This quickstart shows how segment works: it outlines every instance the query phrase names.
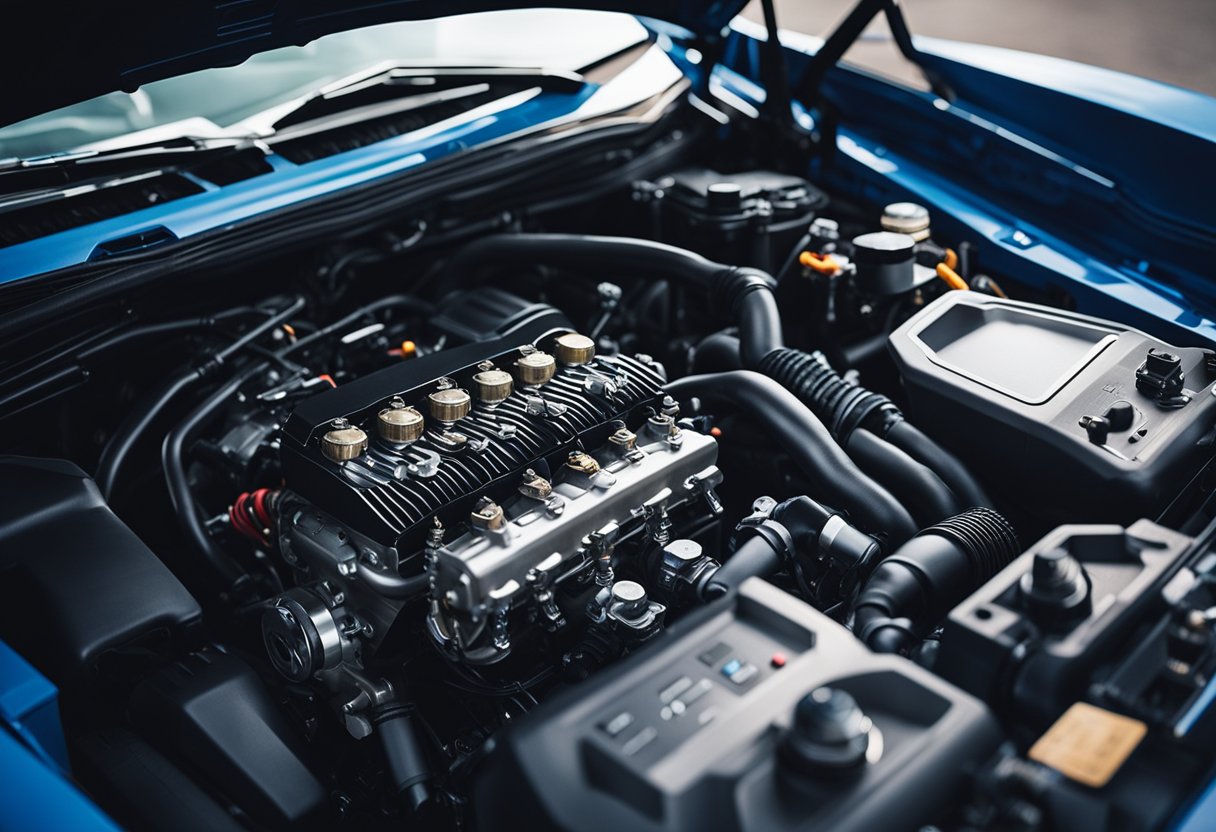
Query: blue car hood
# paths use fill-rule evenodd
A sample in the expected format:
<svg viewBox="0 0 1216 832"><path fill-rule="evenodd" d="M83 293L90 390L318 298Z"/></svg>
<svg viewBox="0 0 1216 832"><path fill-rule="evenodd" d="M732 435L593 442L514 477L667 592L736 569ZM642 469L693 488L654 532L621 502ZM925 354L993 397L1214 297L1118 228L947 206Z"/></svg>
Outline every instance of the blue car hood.
<svg viewBox="0 0 1216 832"><path fill-rule="evenodd" d="M429 19L483 11L536 7L534 0L390 0L354 3L337 0L240 0L231 3L212 0L177 0L167 3L148 0L126 0L120 3L97 3L62 6L51 3L26 4L8 20L9 43L0 51L3 76L9 79L0 108L1 126L114 91L132 91L143 84L201 69L239 64L253 55L281 47L304 44L328 34L392 21ZM711 37L723 31L747 0L583 0L579 2L545 1L544 7L623 12L665 21L698 36Z"/></svg>

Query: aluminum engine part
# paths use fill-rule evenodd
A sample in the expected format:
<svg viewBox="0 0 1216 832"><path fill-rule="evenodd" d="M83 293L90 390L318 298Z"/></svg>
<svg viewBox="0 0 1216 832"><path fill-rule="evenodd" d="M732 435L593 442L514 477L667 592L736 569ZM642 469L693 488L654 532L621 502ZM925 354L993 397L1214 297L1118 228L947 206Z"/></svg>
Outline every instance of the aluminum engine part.
<svg viewBox="0 0 1216 832"><path fill-rule="evenodd" d="M526 472L516 496L500 505L485 500L473 510L470 531L434 550L430 557L432 604L429 629L442 645L468 662L492 662L504 657L510 648L507 614L514 605L535 601L553 618L546 593L555 582L586 569L617 540L643 532L662 544L669 533L668 510L691 500L705 500L708 514L720 510L711 488L722 478L715 465L718 447L713 437L675 427L667 416L649 421L634 442L610 441L596 452L574 452L546 488L539 486L535 472Z"/></svg>

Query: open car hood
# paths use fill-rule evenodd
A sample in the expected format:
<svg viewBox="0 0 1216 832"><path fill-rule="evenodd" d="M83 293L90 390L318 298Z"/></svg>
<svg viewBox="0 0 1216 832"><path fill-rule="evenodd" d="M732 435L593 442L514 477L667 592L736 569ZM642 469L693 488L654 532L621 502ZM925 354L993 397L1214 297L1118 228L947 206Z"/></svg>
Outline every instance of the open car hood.
<svg viewBox="0 0 1216 832"><path fill-rule="evenodd" d="M3 73L10 81L0 109L1 126L114 91L133 91L143 84L197 70L239 64L255 54L282 47L303 44L332 33L399 20L421 20L475 12L543 6L621 12L662 20L700 36L716 36L745 4L746 0L547 0L542 4L527 0L385 0L351 4L340 0L236 0L178 0L169 4L144 0L127 0L121 3L63 6L53 3L27 4L7 28L10 41L2 51Z"/></svg>

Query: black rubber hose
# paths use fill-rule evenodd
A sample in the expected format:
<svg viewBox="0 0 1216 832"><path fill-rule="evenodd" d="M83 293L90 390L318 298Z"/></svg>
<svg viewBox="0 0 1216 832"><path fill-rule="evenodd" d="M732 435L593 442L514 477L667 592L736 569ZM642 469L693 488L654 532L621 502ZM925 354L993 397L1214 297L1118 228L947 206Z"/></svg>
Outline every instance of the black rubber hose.
<svg viewBox="0 0 1216 832"><path fill-rule="evenodd" d="M864 427L897 447L917 462L931 469L954 493L963 505L991 507L991 502L983 490L958 459L906 421L898 407L886 396L873 392L838 374L821 354L783 348L767 354L759 366L760 371L779 381L812 409L825 423L839 442L847 447L851 432Z"/></svg>
<svg viewBox="0 0 1216 832"><path fill-rule="evenodd" d="M282 310L275 312L231 343L208 358L205 363L174 378L151 400L120 427L104 450L96 471L95 479L104 497L110 499L125 461L140 439L166 408L178 395L224 365L228 359L253 341L279 326L304 308L305 299L296 295Z"/></svg>
<svg viewBox="0 0 1216 832"><path fill-rule="evenodd" d="M407 808L412 812L418 812L430 802L432 795L429 783L433 777L414 723L414 707L403 703L393 702L378 706L373 710L371 719L385 754L389 776L395 792L403 797Z"/></svg>
<svg viewBox="0 0 1216 832"><path fill-rule="evenodd" d="M704 586L701 597L705 600L711 600L727 594L750 577L768 577L777 573L780 569L786 554L766 537L754 536L744 541L725 563L714 572L712 577Z"/></svg>
<svg viewBox="0 0 1216 832"><path fill-rule="evenodd" d="M182 529L226 584L226 588L236 584L245 573L236 562L216 545L208 533L191 490L184 465L184 447L189 440L244 383L268 366L264 361L250 365L208 396L167 435L162 446L162 463L169 495Z"/></svg>
<svg viewBox="0 0 1216 832"><path fill-rule="evenodd" d="M905 544L892 556L882 561L867 580L854 605L853 630L875 652L906 653L918 644L948 612L1019 555L1020 547L1013 529L1002 516L987 508L973 508L927 529Z"/></svg>
<svg viewBox="0 0 1216 832"><path fill-rule="evenodd" d="M891 444L907 453L911 458L931 468L961 501L965 507L978 506L992 507L991 501L983 488L962 463L954 456L943 449L914 425L906 420L899 420L889 428L884 438Z"/></svg>
<svg viewBox="0 0 1216 832"><path fill-rule="evenodd" d="M854 430L847 439L845 449L860 468L890 490L911 512L919 526L929 526L955 514L968 506L960 505L956 496L934 471L912 458L909 454L862 428Z"/></svg>
<svg viewBox="0 0 1216 832"><path fill-rule="evenodd" d="M694 397L727 402L746 411L768 431L811 481L823 490L826 501L847 511L866 530L876 534L883 534L896 545L912 537L917 528L910 515L892 495L857 468L819 420L799 399L774 380L755 372L744 370L726 373L685 377L668 384L665 391L679 401Z"/></svg>
<svg viewBox="0 0 1216 832"><path fill-rule="evenodd" d="M706 337L697 343L693 349L692 358L692 369L696 373L720 372L743 369L740 353L740 344L738 338L725 332L717 332Z"/></svg>
<svg viewBox="0 0 1216 832"><path fill-rule="evenodd" d="M780 314L773 292L774 280L763 271L713 262L691 251L651 241L632 238L557 234L505 234L484 237L466 246L451 258L445 267L446 285L456 288L481 282L492 269L508 264L545 264L598 272L607 269L654 274L708 292L710 303L732 315L740 331L741 357L745 367L754 368L769 353L783 345Z"/></svg>

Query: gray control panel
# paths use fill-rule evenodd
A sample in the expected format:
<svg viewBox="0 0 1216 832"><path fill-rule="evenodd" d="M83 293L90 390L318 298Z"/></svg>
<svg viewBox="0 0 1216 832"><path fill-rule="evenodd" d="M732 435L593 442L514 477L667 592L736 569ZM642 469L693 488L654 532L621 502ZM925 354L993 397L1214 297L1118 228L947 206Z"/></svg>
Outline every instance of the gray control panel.
<svg viewBox="0 0 1216 832"><path fill-rule="evenodd" d="M960 784L965 765L985 759L1000 741L996 725L984 705L900 657L872 654L845 628L788 594L759 579L751 579L734 594L693 615L617 667L548 702L502 736L479 781L476 812L491 829L535 828L660 830L903 829L934 820L936 811ZM846 760L839 749L816 744L816 720L843 698L851 707L840 711L856 730L850 741L859 752Z"/></svg>

